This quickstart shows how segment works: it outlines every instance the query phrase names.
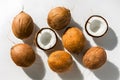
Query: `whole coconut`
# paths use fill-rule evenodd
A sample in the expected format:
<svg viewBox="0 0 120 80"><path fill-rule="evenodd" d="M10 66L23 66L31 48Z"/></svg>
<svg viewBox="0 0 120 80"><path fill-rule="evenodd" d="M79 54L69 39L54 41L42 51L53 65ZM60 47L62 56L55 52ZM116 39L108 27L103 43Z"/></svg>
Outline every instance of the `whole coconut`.
<svg viewBox="0 0 120 80"><path fill-rule="evenodd" d="M82 32L79 28L75 27L72 27L68 28L64 34L63 33L62 40L63 44L65 48L69 51L73 53L79 53L83 48L85 46L86 40Z"/></svg>
<svg viewBox="0 0 120 80"><path fill-rule="evenodd" d="M49 12L47 20L50 27L54 29L59 30L64 28L69 24L71 19L71 15L70 10L67 9L63 7L58 7L54 8Z"/></svg>
<svg viewBox="0 0 120 80"><path fill-rule="evenodd" d="M59 51L52 52L49 57L48 59L48 63L51 69L54 71L60 73L58 72L63 72L67 71L71 68L73 61L72 56L66 52L61 50L57 50Z"/></svg>
<svg viewBox="0 0 120 80"><path fill-rule="evenodd" d="M87 68L91 69L95 69L99 68L106 62L107 56L105 50L103 48L96 46L98 47L93 47L88 50L83 57L83 63Z"/></svg>
<svg viewBox="0 0 120 80"><path fill-rule="evenodd" d="M27 67L31 65L32 65L35 60L35 53L31 46L27 45L29 44L24 44L20 43L22 44L17 44L12 47L11 50L10 55L11 53L11 57L15 64L22 67Z"/></svg>
<svg viewBox="0 0 120 80"><path fill-rule="evenodd" d="M13 20L12 25L12 30L14 34L17 38L22 39L29 37L32 33L33 32L34 24L32 19L31 16L26 13L22 11L22 13L21 11L18 15L17 14Z"/></svg>

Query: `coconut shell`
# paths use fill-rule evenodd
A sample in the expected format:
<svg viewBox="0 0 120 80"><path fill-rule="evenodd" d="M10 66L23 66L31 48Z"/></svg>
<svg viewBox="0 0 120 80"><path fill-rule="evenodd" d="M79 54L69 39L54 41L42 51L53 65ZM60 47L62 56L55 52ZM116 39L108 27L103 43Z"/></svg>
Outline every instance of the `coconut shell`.
<svg viewBox="0 0 120 80"><path fill-rule="evenodd" d="M27 67L31 65L32 65L35 60L35 53L31 46L30 46L27 44L18 44L14 45L11 49L11 53L10 51L11 57L12 59L15 64L22 67Z"/></svg>
<svg viewBox="0 0 120 80"><path fill-rule="evenodd" d="M17 38L22 39L29 37L32 33L34 28L34 24L32 19L31 16L26 13L22 11L22 13L21 11L18 15L17 14L13 20L12 25L12 30L14 34Z"/></svg>
<svg viewBox="0 0 120 80"><path fill-rule="evenodd" d="M83 63L87 68L91 69L95 69L99 68L105 63L107 58L106 53L104 49L100 47L93 47L91 48L87 51L83 57Z"/></svg>
<svg viewBox="0 0 120 80"><path fill-rule="evenodd" d="M72 28L68 28L64 34L63 33L62 40L63 44L65 48L69 51L73 53L77 53L81 52L84 46L85 46L86 40L83 34L83 33L79 28L75 27L70 27Z"/></svg>
<svg viewBox="0 0 120 80"><path fill-rule="evenodd" d="M45 51L52 49L56 46L58 39L56 32L52 29L50 28L44 28L40 29L36 34L35 37L35 41L34 42L37 47ZM40 46L37 41L38 35L39 34L43 31L41 30L45 30L46 29L50 30L54 32L56 37L56 41L55 45L49 48L50 49L45 49Z"/></svg>
<svg viewBox="0 0 120 80"><path fill-rule="evenodd" d="M49 12L47 20L48 21L48 25L52 28L58 30L65 28L70 22L71 18L71 15L70 10L67 9L63 7L57 7L53 9Z"/></svg>
<svg viewBox="0 0 120 80"><path fill-rule="evenodd" d="M51 69L56 72L64 72L69 70L70 69L73 62L73 60L71 56L71 55L64 51L60 50L61 51L56 51L51 53L48 59L48 63Z"/></svg>
<svg viewBox="0 0 120 80"><path fill-rule="evenodd" d="M98 38L103 36L107 33L109 26L107 20L101 16L97 15L93 15L91 16L87 19L87 20L85 24L85 30L87 33L89 35L95 38ZM88 24L90 19L94 17L98 17L104 20L106 24L107 28L105 32L101 35L99 36L95 36L89 33L89 31L87 29L87 24Z"/></svg>

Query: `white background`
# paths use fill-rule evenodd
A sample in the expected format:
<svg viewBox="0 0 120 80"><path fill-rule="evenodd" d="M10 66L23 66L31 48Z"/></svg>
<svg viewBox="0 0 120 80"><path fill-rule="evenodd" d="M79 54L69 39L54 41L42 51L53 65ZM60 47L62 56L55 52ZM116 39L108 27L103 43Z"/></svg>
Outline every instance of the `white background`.
<svg viewBox="0 0 120 80"><path fill-rule="evenodd" d="M120 35L120 0L0 0L0 80L120 80L120 41L119 43ZM61 74L58 74L52 71L47 64L48 54L48 53L52 51L45 52L39 49L35 46L32 43L36 31L43 27L48 27L47 20L47 18L48 12L53 8L58 6L63 6L69 9L70 9L72 16L72 20L69 26L73 26L80 27L85 35L85 36L89 43L88 42L83 52L79 55L72 55L75 62L74 63L72 70L69 71ZM22 68L15 65L11 59L10 54L10 50L12 46L18 43L22 43L24 42L29 44L32 46L36 52L37 56L37 58L35 62L31 67L27 68ZM32 35L27 39L23 41L16 38L13 34L11 30L11 26L13 18L21 11L22 10L29 14L33 19L36 26ZM84 53L85 49L86 49L91 46L95 46L98 45L102 47L106 50L107 54L107 62L100 68L96 70L90 70L84 67L81 61L82 59L81 54ZM109 25L109 29L106 35L100 38L94 38L90 37L85 31L84 28L85 20L92 15L100 15L104 17L107 21ZM58 44L61 47L57 47L53 50L57 49L63 49L62 45L60 40ZM60 31L58 31L59 35L60 36L62 35L61 34L64 30Z"/></svg>

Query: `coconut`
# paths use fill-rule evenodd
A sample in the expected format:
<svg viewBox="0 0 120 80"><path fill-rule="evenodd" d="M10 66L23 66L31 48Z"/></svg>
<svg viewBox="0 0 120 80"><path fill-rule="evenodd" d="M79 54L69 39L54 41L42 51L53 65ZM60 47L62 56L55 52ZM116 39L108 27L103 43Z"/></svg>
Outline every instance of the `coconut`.
<svg viewBox="0 0 120 80"><path fill-rule="evenodd" d="M106 51L101 47L97 46L96 47L92 47L89 49L88 50L83 57L83 62L84 66L90 69L97 69L103 66L104 62L105 63L107 59Z"/></svg>
<svg viewBox="0 0 120 80"><path fill-rule="evenodd" d="M13 20L12 25L12 31L17 38L22 39L28 38L32 33L34 28L34 24L32 19L31 16L26 13L22 11L22 13L21 11L18 15L17 14Z"/></svg>
<svg viewBox="0 0 120 80"><path fill-rule="evenodd" d="M70 27L72 28L68 28L65 32L62 37L62 41L65 48L69 51L73 53L77 53L81 52L84 46L85 46L86 40L83 34L83 33L79 28L75 27Z"/></svg>
<svg viewBox="0 0 120 80"><path fill-rule="evenodd" d="M57 8L53 8L48 14L48 16L47 21L50 27L54 29L59 30L64 28L69 24L71 19L71 15L70 10L65 8L66 7L55 7Z"/></svg>
<svg viewBox="0 0 120 80"><path fill-rule="evenodd" d="M40 49L44 50L48 50L52 48L56 45L57 41L57 36L54 30L53 30L49 28L42 28L42 29L38 31L35 37L35 43Z"/></svg>
<svg viewBox="0 0 120 80"><path fill-rule="evenodd" d="M35 53L31 46L30 46L27 44L19 43L21 44L17 44L12 47L11 50L10 55L11 53L11 57L14 63L19 66L24 67L28 67L32 65L35 60Z"/></svg>
<svg viewBox="0 0 120 80"><path fill-rule="evenodd" d="M59 73L60 72L64 72L70 70L73 63L73 61L72 56L68 53L64 51L60 50L54 52L52 52L49 57L48 60L49 67L54 71Z"/></svg>
<svg viewBox="0 0 120 80"><path fill-rule="evenodd" d="M105 35L105 34L108 30L108 24L106 20L106 19L101 16L97 15L92 15L94 16L89 17L87 21L86 20L85 29L86 31L90 36L95 37L97 38L102 36Z"/></svg>

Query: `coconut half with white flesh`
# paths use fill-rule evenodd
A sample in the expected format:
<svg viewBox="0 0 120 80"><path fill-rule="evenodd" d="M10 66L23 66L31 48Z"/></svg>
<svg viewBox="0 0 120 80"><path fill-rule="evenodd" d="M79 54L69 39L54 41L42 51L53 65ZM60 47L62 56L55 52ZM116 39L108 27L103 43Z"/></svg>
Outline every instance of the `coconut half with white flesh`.
<svg viewBox="0 0 120 80"><path fill-rule="evenodd" d="M37 32L39 33L37 33L35 38L35 42L38 47L43 50L48 50L52 48L56 45L57 41L57 36L54 30L53 30L49 28L43 28L39 31Z"/></svg>
<svg viewBox="0 0 120 80"><path fill-rule="evenodd" d="M92 15L94 16L89 17L85 24L85 29L86 31L90 36L98 38L98 37L102 37L108 30L108 24L106 20L106 19L101 16L97 15Z"/></svg>

